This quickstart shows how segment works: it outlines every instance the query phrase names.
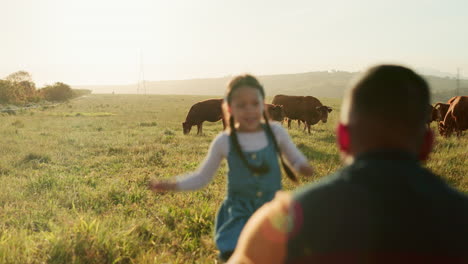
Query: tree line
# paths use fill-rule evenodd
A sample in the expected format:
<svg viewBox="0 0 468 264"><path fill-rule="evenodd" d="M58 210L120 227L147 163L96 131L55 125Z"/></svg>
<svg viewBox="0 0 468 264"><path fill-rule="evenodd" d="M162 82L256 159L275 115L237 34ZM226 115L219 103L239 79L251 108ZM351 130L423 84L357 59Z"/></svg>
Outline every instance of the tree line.
<svg viewBox="0 0 468 264"><path fill-rule="evenodd" d="M43 101L64 101L87 94L91 94L91 90L85 89L73 89L67 84L60 82L37 89L35 83L33 82L31 74L25 71L19 71L11 74L0 80L0 104L20 104L35 103Z"/></svg>

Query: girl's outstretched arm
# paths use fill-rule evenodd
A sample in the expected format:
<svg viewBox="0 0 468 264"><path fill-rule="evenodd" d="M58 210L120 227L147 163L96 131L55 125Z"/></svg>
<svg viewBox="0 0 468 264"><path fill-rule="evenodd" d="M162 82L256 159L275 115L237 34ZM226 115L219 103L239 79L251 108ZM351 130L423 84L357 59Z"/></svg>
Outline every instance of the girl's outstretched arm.
<svg viewBox="0 0 468 264"><path fill-rule="evenodd" d="M148 187L153 191L158 192L171 191L176 190L176 183L171 181L159 181L151 180L149 183Z"/></svg>
<svg viewBox="0 0 468 264"><path fill-rule="evenodd" d="M309 176L313 175L314 171L313 167L308 163L307 159L300 151L295 145L287 131L278 123L273 123L272 121L271 126L272 130L278 142L280 148L283 155L288 161L295 170L305 176Z"/></svg>
<svg viewBox="0 0 468 264"><path fill-rule="evenodd" d="M299 171L302 175L307 176L312 176L314 174L314 170L312 166L307 163L308 164L304 164L300 166Z"/></svg>
<svg viewBox="0 0 468 264"><path fill-rule="evenodd" d="M218 135L212 142L207 155L205 159L196 171L192 173L177 176L174 180L164 181L156 181L154 180L149 183L149 188L154 191L158 192L167 191L181 191L196 190L202 188L211 181L220 165L222 159L226 157L228 152L228 135L223 132Z"/></svg>

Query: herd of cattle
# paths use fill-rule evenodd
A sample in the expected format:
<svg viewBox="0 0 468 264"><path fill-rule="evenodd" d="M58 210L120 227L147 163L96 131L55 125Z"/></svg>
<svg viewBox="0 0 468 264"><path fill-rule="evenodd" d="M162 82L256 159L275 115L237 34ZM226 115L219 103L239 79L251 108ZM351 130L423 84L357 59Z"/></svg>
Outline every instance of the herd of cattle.
<svg viewBox="0 0 468 264"><path fill-rule="evenodd" d="M310 127L320 121L326 123L328 118L328 114L332 111L331 107L323 105L318 99L312 96L300 96L276 95L273 99L271 104L266 104L266 108L268 116L271 120L282 122L286 117L290 129L292 120L298 120L299 126L302 121L305 124L304 131L307 129L310 135ZM429 104L431 116L428 121L428 127L432 121L437 121L439 133L443 136L448 137L455 131L458 137L463 131L468 129L468 96L457 96L452 98L446 103L437 103L433 106ZM222 105L223 99L209 99L194 104L190 109L185 120L182 124L184 134L188 134L193 126L197 125L197 134L202 134L202 125L204 121L215 122L222 120L224 129L226 126L223 116Z"/></svg>
<svg viewBox="0 0 468 264"><path fill-rule="evenodd" d="M310 96L298 96L276 95L271 104L266 104L266 109L268 117L272 120L282 122L286 117L288 121L288 128L290 128L292 119L305 123L304 130L307 128L310 134L310 126L316 124L321 120L322 122L326 123L328 118L328 113L332 112L332 108L323 105L317 98ZM188 134L190 131L192 126L197 126L197 134L202 134L202 125L204 121L215 122L222 120L224 129L226 126L223 116L222 105L223 99L209 99L194 104L190 109L185 120L182 124L184 134Z"/></svg>
<svg viewBox="0 0 468 264"><path fill-rule="evenodd" d="M430 105L431 111L430 110L431 115L428 121L428 127L432 121L437 122L439 132L442 136L447 137L451 135L454 131L459 137L463 131L468 129L468 96L455 96L448 100L447 103L436 103L434 106Z"/></svg>

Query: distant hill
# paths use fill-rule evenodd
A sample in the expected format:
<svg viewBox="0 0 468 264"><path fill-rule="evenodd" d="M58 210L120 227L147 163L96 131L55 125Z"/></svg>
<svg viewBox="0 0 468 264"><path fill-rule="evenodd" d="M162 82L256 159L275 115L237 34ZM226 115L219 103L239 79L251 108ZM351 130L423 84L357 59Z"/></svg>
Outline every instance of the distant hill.
<svg viewBox="0 0 468 264"><path fill-rule="evenodd" d="M342 97L344 89L349 83L358 73L354 72L336 71L321 71L319 72L313 72L293 74L267 75L259 76L259 79L264 86L266 90L267 95L272 96L276 94L305 95L312 95L317 97L338 98ZM221 96L224 94L226 85L232 76L217 78L193 79L184 80L150 81L145 82L147 94L175 94L198 95L208 95ZM456 78L450 77L424 76L431 86L433 95L438 95L437 100L442 101L449 98L454 95L456 84ZM137 94L137 84L133 85L81 86L73 86L73 88L90 89L95 93L110 93L114 92L120 94L124 93L129 94ZM467 88L461 94L468 94L468 80L464 79L460 81L460 87Z"/></svg>

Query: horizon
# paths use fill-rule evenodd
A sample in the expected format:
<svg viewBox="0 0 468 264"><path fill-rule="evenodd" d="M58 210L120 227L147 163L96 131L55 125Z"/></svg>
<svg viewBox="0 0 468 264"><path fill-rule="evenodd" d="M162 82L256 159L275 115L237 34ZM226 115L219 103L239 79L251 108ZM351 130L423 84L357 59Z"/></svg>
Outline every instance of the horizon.
<svg viewBox="0 0 468 264"><path fill-rule="evenodd" d="M157 82L168 82L187 81L200 80L217 79L230 78L235 76L233 73L228 75L219 76L201 77L197 77L181 79L173 79L151 80L142 80L146 83ZM287 73L267 74L259 74L254 76L263 77L283 75L296 75L312 73L325 72L330 73L343 72L351 74L358 74L363 71L348 71L336 69L330 70L322 70L302 72ZM457 78L456 74L443 72L435 69L424 70L412 69L417 73L424 76L428 76L442 78L446 78L455 79ZM73 87L94 86L122 86L139 85L138 81L133 83L118 83L114 84L110 83L98 84L68 84ZM468 76L464 76L460 75L460 80L468 80ZM249 72L243 72L249 74Z"/></svg>
<svg viewBox="0 0 468 264"><path fill-rule="evenodd" d="M336 69L329 70L321 70L302 72L285 73L269 74L259 74L254 76L263 77L285 75L296 75L312 73L333 73L342 72L352 74L358 74L363 71L348 71ZM456 74L443 72L435 69L411 69L420 75L441 78L446 78L455 79L457 78ZM202 80L230 78L236 75L233 74L227 74L229 75L217 76L201 77L197 77L181 79L173 79L151 80L142 80L146 83L159 82L170 82L185 81ZM138 85L140 82L135 82L133 83L114 83L92 84L67 84L73 87L98 86L131 86ZM463 81L468 80L468 76L462 76L461 74L459 80ZM57 82L47 83L42 85L42 87L56 83ZM239 73L240 74L246 73L250 74L252 73L246 72Z"/></svg>
<svg viewBox="0 0 468 264"><path fill-rule="evenodd" d="M457 0L442 2L419 0L410 3L400 0L391 2L366 0L348 1L315 2L296 0L284 4L279 1L228 1L221 3L211 0L192 1L184 0L170 2L142 0L135 1L45 0L40 2L31 0L6 1L4 16L0 17L0 28L4 34L3 46L0 52L0 78L21 70L29 72L38 86L60 82L75 86L108 85L133 85L144 80L149 82L220 78L246 72L259 76L301 73L336 70L350 72L360 72L375 64L387 63L404 65L427 76L432 72L453 77L460 68L460 78L468 78L468 36L459 32L458 25L468 24L468 2Z"/></svg>

